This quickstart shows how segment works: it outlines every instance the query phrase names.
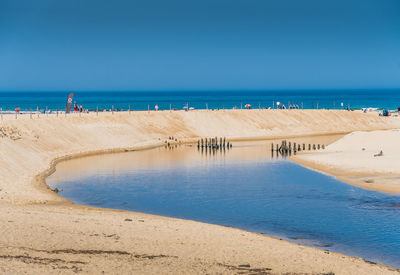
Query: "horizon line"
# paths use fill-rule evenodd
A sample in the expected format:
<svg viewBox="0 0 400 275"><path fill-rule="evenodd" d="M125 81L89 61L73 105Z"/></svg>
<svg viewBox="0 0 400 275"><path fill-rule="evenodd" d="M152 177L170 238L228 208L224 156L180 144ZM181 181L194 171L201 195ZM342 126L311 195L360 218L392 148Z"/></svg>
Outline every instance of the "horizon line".
<svg viewBox="0 0 400 275"><path fill-rule="evenodd" d="M93 89L62 89L64 90L54 89L55 90L48 89L40 90L42 89L32 90L0 90L0 93L11 92L17 92L15 93L24 92L54 92L58 93L65 92L151 92L190 92L281 92L289 91L293 92L296 91L300 92L309 91L316 91L314 92L323 91L364 91L387 90L400 90L400 87L396 87L390 88L387 87L383 88L297 88L284 88L270 89L266 88L258 89L202 89L101 89L97 90Z"/></svg>

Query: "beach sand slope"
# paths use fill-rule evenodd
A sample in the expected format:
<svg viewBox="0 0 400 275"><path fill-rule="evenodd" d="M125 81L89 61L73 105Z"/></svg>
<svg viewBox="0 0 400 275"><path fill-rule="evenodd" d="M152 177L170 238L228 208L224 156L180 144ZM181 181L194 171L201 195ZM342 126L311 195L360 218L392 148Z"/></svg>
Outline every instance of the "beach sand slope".
<svg viewBox="0 0 400 275"><path fill-rule="evenodd" d="M400 193L400 130L388 130L384 131L360 132L354 132L347 135L330 145L323 151L304 153L292 158L294 160L311 168L336 176L346 182L368 189L391 193Z"/></svg>

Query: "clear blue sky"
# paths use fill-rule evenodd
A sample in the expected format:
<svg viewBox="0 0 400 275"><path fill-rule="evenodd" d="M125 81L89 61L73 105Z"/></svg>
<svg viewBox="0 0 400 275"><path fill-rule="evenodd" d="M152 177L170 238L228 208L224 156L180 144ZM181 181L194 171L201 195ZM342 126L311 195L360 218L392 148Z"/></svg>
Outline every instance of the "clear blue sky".
<svg viewBox="0 0 400 275"><path fill-rule="evenodd" d="M156 90L191 89L195 90L226 89L279 89L400 88L400 0L178 0L112 0L0 0L0 90Z"/></svg>

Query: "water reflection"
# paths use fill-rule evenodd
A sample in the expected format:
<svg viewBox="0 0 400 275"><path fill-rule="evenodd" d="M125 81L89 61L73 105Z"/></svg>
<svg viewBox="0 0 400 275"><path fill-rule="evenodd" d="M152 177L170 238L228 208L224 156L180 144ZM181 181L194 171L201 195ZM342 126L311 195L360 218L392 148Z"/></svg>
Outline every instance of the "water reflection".
<svg viewBox="0 0 400 275"><path fill-rule="evenodd" d="M131 210L236 227L256 232L272 235L302 244L309 245L362 257L394 266L400 267L400 197L361 189L348 185L328 176L309 170L289 161L282 156L271 158L270 142L234 143L233 149L215 151L207 149L197 150L196 146L178 146L171 149L158 148L148 151L89 157L70 161L60 164L57 168L57 172L48 179L48 184L61 190L61 194L74 202L94 206Z"/></svg>

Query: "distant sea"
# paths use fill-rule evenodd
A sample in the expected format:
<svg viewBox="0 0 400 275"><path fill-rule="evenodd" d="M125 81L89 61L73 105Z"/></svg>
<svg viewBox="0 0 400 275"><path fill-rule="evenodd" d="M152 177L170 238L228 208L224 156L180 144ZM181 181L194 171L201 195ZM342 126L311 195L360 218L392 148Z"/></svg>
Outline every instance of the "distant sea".
<svg viewBox="0 0 400 275"><path fill-rule="evenodd" d="M96 110L97 106L100 110L113 108L127 110L130 106L131 110L145 110L149 108L153 110L157 103L160 110L181 109L185 106L192 107L196 109L221 109L244 108L245 104L251 104L253 109L273 107L276 102L280 102L287 106L291 104L297 104L300 108L309 109L317 108L334 109L346 108L357 109L367 107L388 109L393 110L400 106L400 90L351 90L295 91L181 91L160 91L154 92L134 91L108 92L104 91L98 92L94 91L88 92L73 91L75 95L74 100L79 105L83 105L84 109ZM63 92L53 92L49 91L43 92L13 92L1 91L0 96L0 108L4 110L14 110L17 106L23 111L41 109L64 110L69 91Z"/></svg>

